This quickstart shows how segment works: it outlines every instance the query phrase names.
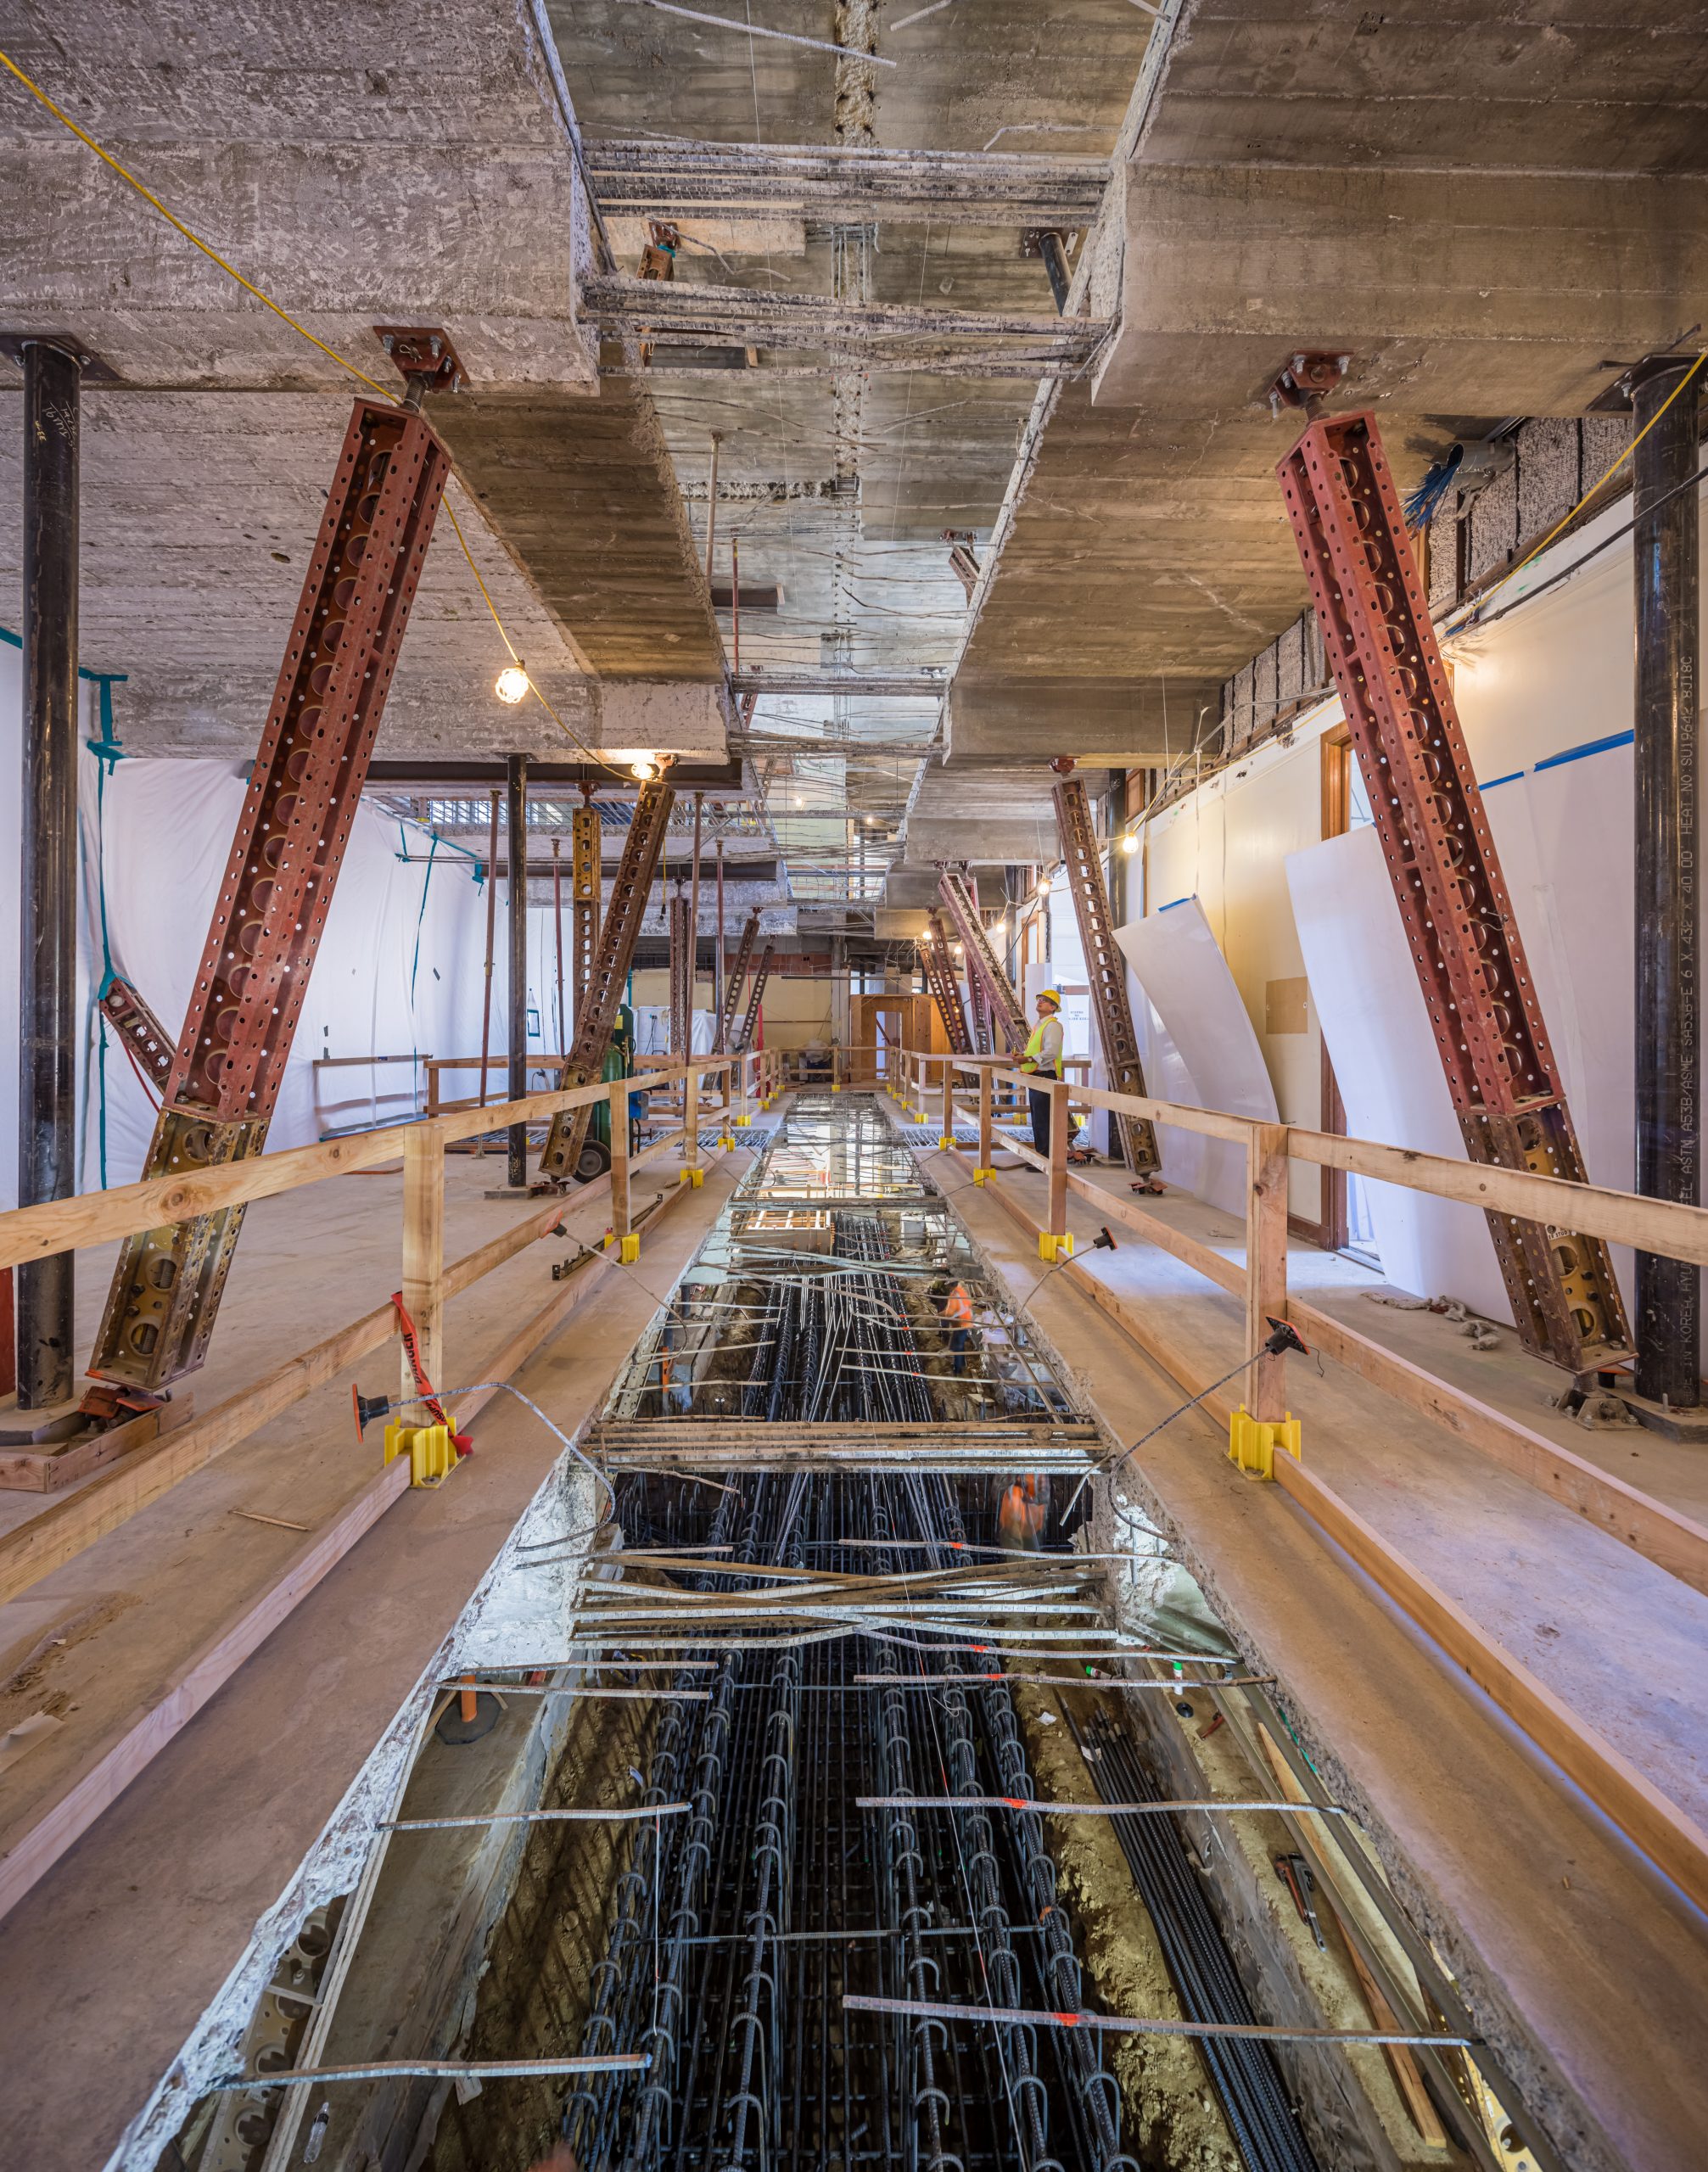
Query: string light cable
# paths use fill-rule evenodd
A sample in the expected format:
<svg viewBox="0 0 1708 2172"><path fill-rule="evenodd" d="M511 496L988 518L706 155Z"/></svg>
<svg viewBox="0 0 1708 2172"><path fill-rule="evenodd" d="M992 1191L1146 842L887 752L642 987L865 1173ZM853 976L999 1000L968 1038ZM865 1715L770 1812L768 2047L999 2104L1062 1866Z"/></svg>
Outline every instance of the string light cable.
<svg viewBox="0 0 1708 2172"><path fill-rule="evenodd" d="M403 404L395 389L376 379L312 331L244 275L229 260L179 217L135 175L76 122L3 49L0 49L0 64L42 107L91 151L193 247L275 316L368 389L393 406ZM619 777L624 773L572 731L526 670L477 566L453 507L446 502L444 509L482 597L512 660L527 675L529 687L568 741L580 752Z"/></svg>

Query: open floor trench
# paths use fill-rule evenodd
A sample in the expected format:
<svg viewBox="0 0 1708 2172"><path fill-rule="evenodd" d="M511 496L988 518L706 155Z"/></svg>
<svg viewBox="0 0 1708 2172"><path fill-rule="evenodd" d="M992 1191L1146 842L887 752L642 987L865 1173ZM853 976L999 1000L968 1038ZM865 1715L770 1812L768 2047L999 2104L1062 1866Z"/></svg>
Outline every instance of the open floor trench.
<svg viewBox="0 0 1708 2172"><path fill-rule="evenodd" d="M1458 2041L1464 2018L1349 1817L1296 1807L1327 1800L1278 1702L1162 1540L1100 1474L1112 1452L1031 1320L1017 1313L887 1111L867 1096L799 1097L628 1358L610 1398L528 1514L368 1775L360 1845L340 1824L342 1873L305 1884L322 1900L279 1931L260 2001L209 2018L232 2057L172 2135L122 2158L191 2172L529 2172L537 2166L623 2172L1139 2172L1546 2165L1510 2083ZM1162 2024L1151 2033L1100 2029L1100 2016Z"/></svg>

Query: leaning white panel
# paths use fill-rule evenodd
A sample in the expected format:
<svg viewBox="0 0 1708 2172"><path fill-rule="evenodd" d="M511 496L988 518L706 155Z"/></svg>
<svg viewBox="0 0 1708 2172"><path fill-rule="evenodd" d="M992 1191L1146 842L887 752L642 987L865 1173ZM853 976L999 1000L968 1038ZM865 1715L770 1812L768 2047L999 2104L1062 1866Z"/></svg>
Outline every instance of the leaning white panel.
<svg viewBox="0 0 1708 2172"><path fill-rule="evenodd" d="M1115 931L1117 938L1146 998L1138 1019L1146 1085L1153 1097L1271 1122L1279 1120L1274 1087L1241 994L1196 895ZM1158 1134L1165 1178L1232 1215L1245 1216L1246 1158L1243 1147L1161 1125Z"/></svg>

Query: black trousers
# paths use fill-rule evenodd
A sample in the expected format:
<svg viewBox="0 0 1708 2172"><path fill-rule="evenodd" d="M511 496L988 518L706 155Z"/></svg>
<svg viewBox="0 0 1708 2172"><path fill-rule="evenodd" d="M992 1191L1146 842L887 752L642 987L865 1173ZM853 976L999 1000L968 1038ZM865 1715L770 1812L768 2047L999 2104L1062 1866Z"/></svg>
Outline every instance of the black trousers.
<svg viewBox="0 0 1708 2172"><path fill-rule="evenodd" d="M1051 1109L1053 1096L1047 1092L1031 1090L1028 1094L1032 1132L1035 1150L1047 1158L1050 1150Z"/></svg>

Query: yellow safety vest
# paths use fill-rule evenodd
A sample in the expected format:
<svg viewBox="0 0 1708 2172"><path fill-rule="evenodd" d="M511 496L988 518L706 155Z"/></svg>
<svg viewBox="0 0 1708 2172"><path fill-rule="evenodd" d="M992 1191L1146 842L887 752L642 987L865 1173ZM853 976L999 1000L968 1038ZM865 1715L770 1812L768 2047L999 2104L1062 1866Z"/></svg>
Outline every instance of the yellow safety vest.
<svg viewBox="0 0 1708 2172"><path fill-rule="evenodd" d="M1041 1021L1033 1028L1028 1040L1021 1066L1022 1070L1037 1071L1043 1051L1044 1027L1046 1023L1056 1022ZM1052 1063L1048 1075L1054 1077L1057 1075L1056 1066Z"/></svg>

